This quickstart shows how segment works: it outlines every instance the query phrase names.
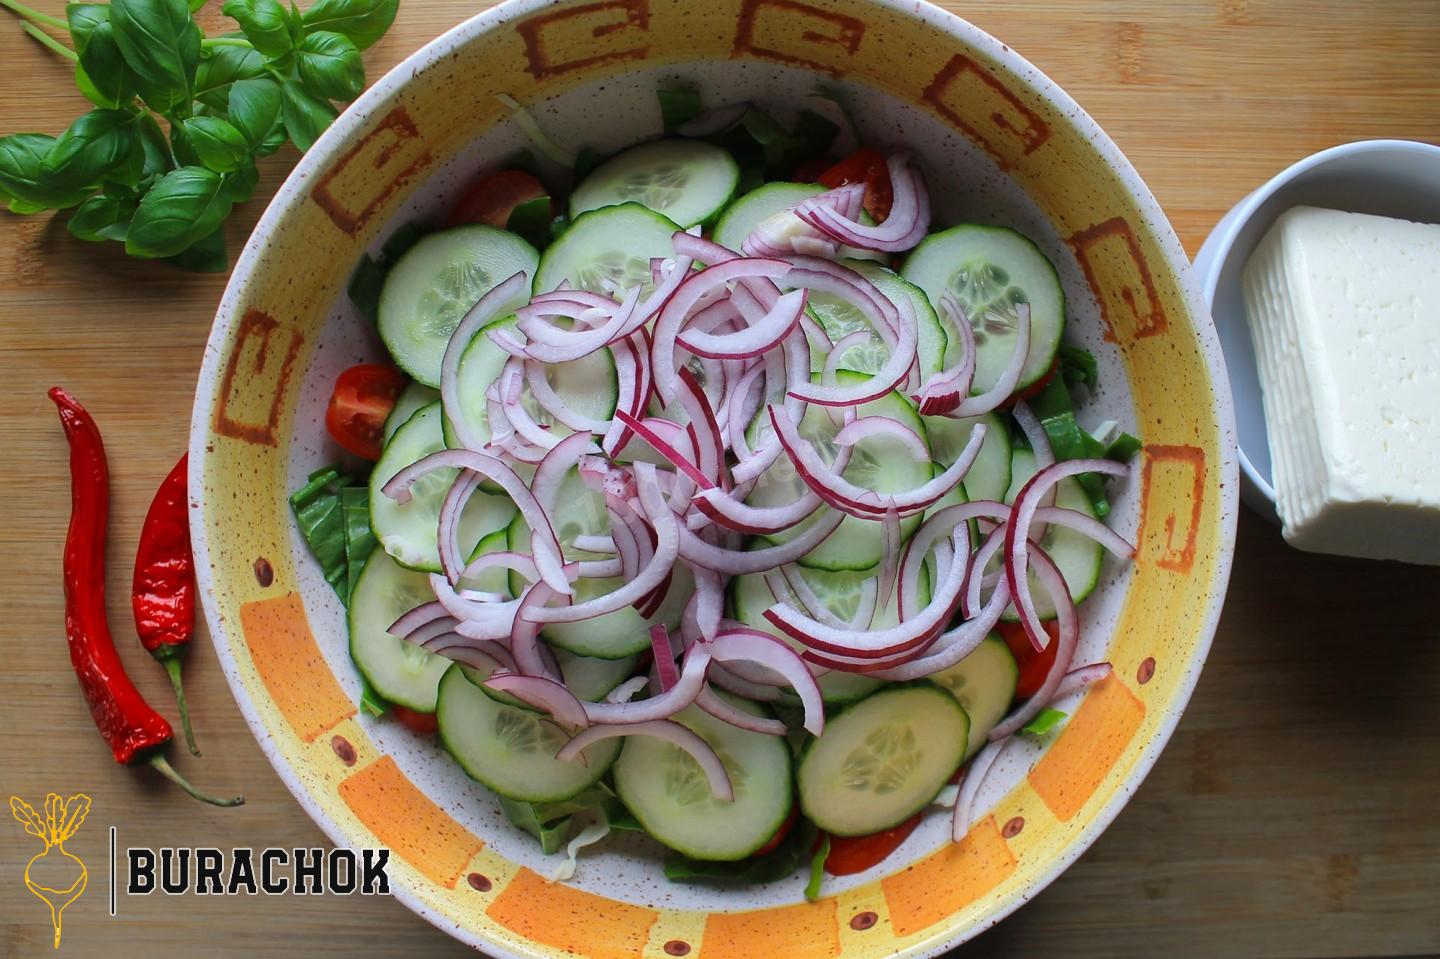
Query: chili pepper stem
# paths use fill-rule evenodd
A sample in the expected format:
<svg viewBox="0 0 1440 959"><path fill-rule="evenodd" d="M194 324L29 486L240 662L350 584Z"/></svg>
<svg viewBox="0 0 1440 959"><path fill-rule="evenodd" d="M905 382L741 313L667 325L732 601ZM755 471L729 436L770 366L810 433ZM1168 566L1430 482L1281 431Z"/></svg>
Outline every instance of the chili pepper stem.
<svg viewBox="0 0 1440 959"><path fill-rule="evenodd" d="M200 756L189 717L188 707L181 680L181 664L178 654L169 654L160 659L168 674L175 692L180 718L186 741L189 751L195 756Z"/></svg>
<svg viewBox="0 0 1440 959"><path fill-rule="evenodd" d="M60 56L73 62L78 62L78 55L72 50L62 44L28 21L21 21L21 28L44 46Z"/></svg>
<svg viewBox="0 0 1440 959"><path fill-rule="evenodd" d="M176 771L168 762L162 753L156 752L145 762L150 766L178 785L190 795L203 802L220 807L232 807L244 804L244 797L222 798L211 796L198 790Z"/></svg>
<svg viewBox="0 0 1440 959"><path fill-rule="evenodd" d="M59 18L48 15L24 5L14 0L0 0L0 5L10 10L21 17L36 23L43 24L56 29L68 30L67 22Z"/></svg>

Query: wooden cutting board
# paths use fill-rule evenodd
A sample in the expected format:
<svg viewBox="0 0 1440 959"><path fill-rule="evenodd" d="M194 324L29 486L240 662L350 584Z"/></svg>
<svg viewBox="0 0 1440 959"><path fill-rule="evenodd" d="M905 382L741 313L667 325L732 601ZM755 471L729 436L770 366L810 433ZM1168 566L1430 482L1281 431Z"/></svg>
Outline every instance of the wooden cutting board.
<svg viewBox="0 0 1440 959"><path fill-rule="evenodd" d="M1045 893L962 953L971 956L1323 957L1440 954L1440 652L1436 570L1317 557L1288 550L1272 527L1244 514L1227 608L1191 708L1146 784L1096 846ZM40 802L47 791L89 793L95 808L69 848L89 864L90 891L66 913L62 955L140 957L169 953L233 956L461 955L465 950L391 900L336 897L121 898L119 918L107 917L107 826L118 826L118 846L316 847L327 843L274 775L242 720L205 641L187 659L187 680L204 759L178 758L181 769L208 788L245 791L248 805L233 811L198 806L154 776L116 768L93 729L65 657L59 564L68 507L65 448L44 389L60 382L87 404L105 430L115 487L110 608L127 664L154 703L171 702L162 672L132 643L126 588L139 526L155 486L185 446L194 380L224 278L187 275L72 239L60 218L0 216L0 730L0 791ZM1311 151L1353 138L1404 137L1440 142L1440 4L1436 0L1124 2L1014 0L946 4L1028 56L1090 111L1140 169L1192 254L1223 212L1271 174ZM0 15L0 130L58 132L85 108L66 67ZM0 828L0 954L19 958L52 954L49 918L19 880L36 843L14 822ZM371 78L481 6L440 0L405 0L399 23L366 55ZM260 192L229 223L230 248L237 249L296 156L289 149L262 163ZM60 0L35 0L47 12L60 13ZM214 2L201 19L222 22Z"/></svg>

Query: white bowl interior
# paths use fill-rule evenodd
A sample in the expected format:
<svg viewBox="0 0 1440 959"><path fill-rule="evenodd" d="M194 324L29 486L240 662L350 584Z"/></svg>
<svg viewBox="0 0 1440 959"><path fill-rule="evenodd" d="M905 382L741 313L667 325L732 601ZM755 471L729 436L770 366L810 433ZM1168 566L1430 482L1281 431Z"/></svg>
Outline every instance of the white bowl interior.
<svg viewBox="0 0 1440 959"><path fill-rule="evenodd" d="M1411 141L1379 140L1344 144L1313 155L1284 170L1227 212L1194 259L1222 346L1235 405L1243 501L1266 518L1278 524L1271 474L1271 459L1260 388L1241 284L1244 264L1279 215L1294 206L1305 205L1440 224L1440 147Z"/></svg>
<svg viewBox="0 0 1440 959"><path fill-rule="evenodd" d="M866 144L911 147L924 162L939 223L980 222L1009 225L1032 237L1057 266L1068 303L1069 341L1093 351L1099 362L1102 386L1081 410L1085 426L1115 419L1122 429L1135 430L1134 405L1117 347L1103 339L1099 309L1073 252L1034 203L986 154L921 110L881 92L852 82L842 84ZM786 121L799 105L826 110L826 101L806 98L821 82L815 73L745 60L642 70L557 96L531 110L543 127L565 145L611 151L661 134L654 90L663 79L677 77L699 83L709 105L742 98L757 101ZM803 902L804 876L769 886L726 889L666 883L658 868L659 846L643 838L623 834L585 852L575 886L646 906L739 909ZM360 717L379 746L422 789L501 854L547 875L554 867L528 836L506 823L495 800L440 749L415 737L398 724ZM306 474L331 461L337 452L325 435L323 411L337 373L355 362L383 360L385 352L372 328L342 295L336 302L304 381L290 454L288 488L300 486ZM478 173L492 171L528 143L515 123L509 120L475 141L418 188L381 234L375 249L400 224L414 220L436 221ZM306 555L304 542L291 531L309 617L330 667L350 696L359 697L359 680L348 656L343 608ZM1099 587L1087 603L1079 662L1102 659L1129 584L1128 567L1107 558ZM841 891L903 868L949 841L949 816L930 816L896 854L868 873L827 881L827 891ZM1039 756L1040 746L1027 741L1008 749L979 800L983 810L1013 788ZM1122 535L1134 539L1139 508L1133 483L1115 501L1111 521ZM1073 711L1074 701L1058 706Z"/></svg>

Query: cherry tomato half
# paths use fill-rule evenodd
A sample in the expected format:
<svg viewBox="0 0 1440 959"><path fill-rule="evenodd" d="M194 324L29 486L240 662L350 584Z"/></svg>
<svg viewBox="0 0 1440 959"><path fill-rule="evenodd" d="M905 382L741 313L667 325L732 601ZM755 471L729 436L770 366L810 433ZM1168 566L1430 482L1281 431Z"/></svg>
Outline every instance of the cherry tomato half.
<svg viewBox="0 0 1440 959"><path fill-rule="evenodd" d="M405 376L391 367L375 364L361 364L345 370L337 379L326 413L326 429L340 445L355 455L374 460L381 456L384 424L406 382Z"/></svg>
<svg viewBox="0 0 1440 959"><path fill-rule="evenodd" d="M1051 640L1043 651L1036 651L1021 623L1000 622L995 629L1006 642L1019 667L1019 675L1015 694L1017 699L1024 699L1034 695L1038 691L1054 662L1058 645L1058 625L1056 621L1046 621L1044 627Z"/></svg>
<svg viewBox="0 0 1440 959"><path fill-rule="evenodd" d="M853 837L831 837L830 851L825 862L825 871L834 876L849 875L865 871L883 860L899 847L920 823L922 814L917 814L912 818L889 830L865 836Z"/></svg>
<svg viewBox="0 0 1440 959"><path fill-rule="evenodd" d="M397 720L413 732L419 735L426 736L434 734L438 728L438 721L435 713L418 711L396 704L392 704L391 711Z"/></svg>
<svg viewBox="0 0 1440 959"><path fill-rule="evenodd" d="M453 208L446 222L447 227L473 223L481 223L505 229L514 209L521 204L548 194L545 188L533 175L517 170L506 170L483 178L468 190Z"/></svg>
<svg viewBox="0 0 1440 959"><path fill-rule="evenodd" d="M865 211L878 223L883 222L889 214L893 201L893 190L884 156L871 148L862 148L834 165L819 175L818 182L833 189L848 183L865 183L866 189L862 204Z"/></svg>

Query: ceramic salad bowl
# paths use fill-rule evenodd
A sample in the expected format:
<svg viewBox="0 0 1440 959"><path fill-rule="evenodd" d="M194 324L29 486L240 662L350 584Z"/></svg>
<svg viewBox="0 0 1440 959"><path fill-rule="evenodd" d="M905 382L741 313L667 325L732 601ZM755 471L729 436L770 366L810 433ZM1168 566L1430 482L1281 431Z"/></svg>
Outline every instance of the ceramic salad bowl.
<svg viewBox="0 0 1440 959"><path fill-rule="evenodd" d="M844 957L933 956L980 933L1037 893L1094 842L1151 768L1190 696L1218 620L1233 551L1237 489L1231 399L1214 330L1173 230L1131 165L1092 120L1044 75L996 39L936 7L895 0L560 0L513 0L469 20L405 60L346 111L287 179L242 253L215 320L200 379L191 432L192 525L208 623L232 690L264 751L303 807L338 845L389 848L393 893L410 908L462 942L504 957ZM668 884L651 845L621 841L588 850L573 882L552 884L538 846L504 820L491 797L431 742L359 710L360 681L348 657L344 611L295 531L286 495L336 455L322 422L330 386L344 367L385 354L374 332L345 296L353 267L403 223L440 213L472 179L526 145L525 135L497 94L512 95L564 144L607 152L660 134L655 87L677 77L699 85L708 104L754 99L783 116L824 85L839 90L867 143L912 149L925 168L939 221L1008 224L1033 237L1058 268L1068 306L1069 340L1097 355L1102 386L1081 411L1088 424L1112 419L1144 440L1131 480L1116 486L1112 525L1138 545L1134 563L1106 562L1098 591L1085 606L1080 661L1110 660L1113 675L1061 704L1071 715L1060 734L1009 749L978 799L983 812L962 842L950 843L948 816L930 816L891 858L865 873L828 881L821 901L805 902L802 876L768 886L722 888Z"/></svg>

